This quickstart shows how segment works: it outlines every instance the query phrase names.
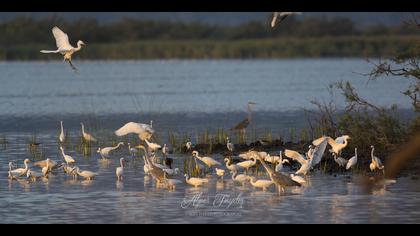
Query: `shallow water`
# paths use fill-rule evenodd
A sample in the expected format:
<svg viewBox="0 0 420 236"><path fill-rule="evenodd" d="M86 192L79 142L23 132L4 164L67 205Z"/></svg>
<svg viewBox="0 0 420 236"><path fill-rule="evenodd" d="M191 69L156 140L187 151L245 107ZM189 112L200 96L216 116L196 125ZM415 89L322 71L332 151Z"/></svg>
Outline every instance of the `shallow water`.
<svg viewBox="0 0 420 236"><path fill-rule="evenodd" d="M309 176L308 185L301 188L290 188L280 197L272 187L266 192L259 191L248 185L233 184L228 174L222 182L212 175L207 186L196 188L181 184L173 191L157 187L143 174L143 162L140 158L132 160L128 155L126 146L115 152L109 163L99 162L96 147L92 147L93 156L85 157L72 146L66 147L66 153L72 155L81 169L98 172L99 176L92 181L75 180L61 172L55 173L47 180L30 183L24 180L12 181L7 180L7 165L10 160L20 167L24 159L29 157L27 144L34 133L41 144L39 150L43 156L58 161L62 160L56 140L60 120L64 120L64 125L70 136L73 144L77 144L81 121L85 122L95 135L110 134L126 122L134 120L146 123L152 118L161 142L167 142L168 130L180 134L189 133L194 140L194 134L206 129L229 128L244 117L245 104L250 100L256 101L251 129L261 134L268 130L276 135L286 136L289 128L300 127L306 122L301 107L308 107L310 98L327 99L326 86L338 80L351 80L363 96L379 104L399 103L403 109L408 102L398 91L406 87L406 80L375 81L366 85L366 78L352 72L365 72L370 69L363 60L351 59L299 60L260 60L124 61L120 62L76 61L81 73L76 75L62 62L14 62L0 63L0 134L7 139L8 145L0 145L0 223L256 223L420 223L420 190L417 179L399 178L395 184L366 193L352 178L351 173L335 176L316 173ZM128 161L122 183L116 182L115 173L119 157L126 157ZM183 161L190 156L173 155L174 165L182 170ZM109 146L109 140L99 136L101 144ZM337 105L343 104L337 95Z"/></svg>

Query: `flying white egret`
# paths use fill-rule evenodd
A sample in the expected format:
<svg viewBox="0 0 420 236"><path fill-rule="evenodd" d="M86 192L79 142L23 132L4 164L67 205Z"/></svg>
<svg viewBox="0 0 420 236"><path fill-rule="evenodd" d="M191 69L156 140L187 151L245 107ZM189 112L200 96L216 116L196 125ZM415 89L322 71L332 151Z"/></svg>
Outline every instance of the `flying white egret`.
<svg viewBox="0 0 420 236"><path fill-rule="evenodd" d="M226 143L227 149L231 152L235 151L234 150L234 144L230 142L229 137L227 137L227 145Z"/></svg>
<svg viewBox="0 0 420 236"><path fill-rule="evenodd" d="M69 165L75 162L75 161L70 155L66 155L64 152L64 150L62 146L60 146L60 149L65 162L66 162L67 165Z"/></svg>
<svg viewBox="0 0 420 236"><path fill-rule="evenodd" d="M101 153L100 154L103 159L111 157L110 156L110 152L117 149L122 145L124 145L124 143L123 142L119 142L116 146L112 147L99 148L97 149L97 153Z"/></svg>
<svg viewBox="0 0 420 236"><path fill-rule="evenodd" d="M77 47L75 48L70 44L69 40L68 35L56 26L52 28L52 32L54 37L56 41L57 50L42 50L39 52L44 53L59 53L63 55L64 57L64 61L68 61L70 65L73 70L77 71L77 68L72 64L71 60L72 54L80 50L85 43L83 41L79 40L77 43Z"/></svg>
<svg viewBox="0 0 420 236"><path fill-rule="evenodd" d="M266 180L260 179L262 180L256 180L256 178L252 176L247 176L247 178L251 184L253 186L257 188L262 188L264 192L265 191L266 191L268 187L274 184L272 180Z"/></svg>
<svg viewBox="0 0 420 236"><path fill-rule="evenodd" d="M66 142L65 141L65 136L63 126L63 121L60 121L61 131L59 137L59 141L62 143Z"/></svg>
<svg viewBox="0 0 420 236"><path fill-rule="evenodd" d="M373 145L371 145L371 160L370 167L371 171L374 171L376 169L383 170L384 172L384 166L381 161L378 157L374 156L374 150L375 150Z"/></svg>
<svg viewBox="0 0 420 236"><path fill-rule="evenodd" d="M82 136L84 140L84 141L89 142L95 142L97 141L96 138L95 138L90 134L85 132L84 125L83 123L79 123L81 124L82 132Z"/></svg>
<svg viewBox="0 0 420 236"><path fill-rule="evenodd" d="M128 134L133 133L137 134L141 140L143 140L150 139L154 133L155 132L151 125L141 123L129 122L127 123L119 129L115 131L115 134L118 136L124 136Z"/></svg>
<svg viewBox="0 0 420 236"><path fill-rule="evenodd" d="M236 171L237 173L241 168L242 170L242 167L235 164L231 163L230 159L226 158L224 160L226 167L231 173Z"/></svg>
<svg viewBox="0 0 420 236"><path fill-rule="evenodd" d="M334 160L340 167L344 167L345 168L348 162L349 161L341 157L337 157L337 154L336 153L332 153Z"/></svg>
<svg viewBox="0 0 420 236"><path fill-rule="evenodd" d="M86 179L87 180L92 180L94 177L98 175L98 173L90 171L85 171L87 170L82 171L81 172L79 167L76 167L76 173L80 176Z"/></svg>
<svg viewBox="0 0 420 236"><path fill-rule="evenodd" d="M275 12L274 11L273 16L271 23L271 27L275 27L275 26L277 22L277 20L280 16L280 19L278 23L280 23L286 18L289 16L294 15L298 15L303 14L300 12Z"/></svg>
<svg viewBox="0 0 420 236"><path fill-rule="evenodd" d="M184 174L184 175L186 182L187 183L195 187L201 186L202 185L206 183L208 183L208 179L203 178L193 177L190 178L188 174Z"/></svg>
<svg viewBox="0 0 420 236"><path fill-rule="evenodd" d="M12 170L9 170L9 173L12 177L18 177L26 175L29 168L28 163L29 165L30 160L25 158L24 163L25 168L19 168ZM10 169L11 165L9 163L9 169Z"/></svg>
<svg viewBox="0 0 420 236"><path fill-rule="evenodd" d="M149 149L154 152L155 151L161 148L161 145L160 145L156 143L150 142L146 139L145 138L145 142L146 142Z"/></svg>
<svg viewBox="0 0 420 236"><path fill-rule="evenodd" d="M356 165L357 161L357 148L355 148L355 155L351 158L348 160L346 167L346 170L348 170L354 166Z"/></svg>
<svg viewBox="0 0 420 236"><path fill-rule="evenodd" d="M208 166L210 168L214 166L220 166L221 164L221 163L217 161L210 157L200 157L198 151L193 151L192 154L192 156L198 159Z"/></svg>
<svg viewBox="0 0 420 236"><path fill-rule="evenodd" d="M300 163L301 165L300 169L294 174L300 174L307 175L307 174L312 166L312 161L313 159L306 158L302 156L302 155L295 151L286 149L285 151L285 155L290 158ZM307 156L307 153L306 154Z"/></svg>
<svg viewBox="0 0 420 236"><path fill-rule="evenodd" d="M124 158L120 158L120 167L117 167L116 170L116 176L118 181L121 181L123 177L124 173L124 166L123 161L124 163Z"/></svg>
<svg viewBox="0 0 420 236"><path fill-rule="evenodd" d="M348 139L350 139L350 136L346 135L342 135L344 136L339 137L335 140L328 136L324 136L313 141L313 145L317 146L319 145L326 140L331 147L332 152L337 153L338 155L341 153L338 153L348 145Z"/></svg>
<svg viewBox="0 0 420 236"><path fill-rule="evenodd" d="M320 142L317 146L313 147L311 144L310 149L308 152L308 156L311 160L312 158L312 164L311 162L312 167L315 167L321 160L323 156L329 140L325 139L324 140Z"/></svg>

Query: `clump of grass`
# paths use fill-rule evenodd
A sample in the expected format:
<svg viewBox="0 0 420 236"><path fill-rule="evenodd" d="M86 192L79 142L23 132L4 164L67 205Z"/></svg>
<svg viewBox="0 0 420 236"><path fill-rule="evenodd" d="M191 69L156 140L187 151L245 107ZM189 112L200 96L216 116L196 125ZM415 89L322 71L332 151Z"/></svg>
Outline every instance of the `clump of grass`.
<svg viewBox="0 0 420 236"><path fill-rule="evenodd" d="M293 128L289 128L288 131L288 141L293 142L294 142L295 136L295 129Z"/></svg>

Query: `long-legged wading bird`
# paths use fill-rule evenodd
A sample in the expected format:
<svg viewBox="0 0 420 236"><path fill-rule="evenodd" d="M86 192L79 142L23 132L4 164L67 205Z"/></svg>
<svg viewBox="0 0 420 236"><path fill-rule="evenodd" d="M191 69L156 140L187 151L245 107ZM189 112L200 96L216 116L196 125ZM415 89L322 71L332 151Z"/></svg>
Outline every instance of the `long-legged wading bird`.
<svg viewBox="0 0 420 236"><path fill-rule="evenodd" d="M269 175L271 179L278 189L279 193L282 191L284 191L284 187L291 186L301 186L301 184L293 180L290 176L280 173L275 172L272 168L268 166L260 155L257 156L257 157Z"/></svg>
<svg viewBox="0 0 420 236"><path fill-rule="evenodd" d="M275 12L274 11L273 16L271 23L271 27L275 27L276 24L279 17L280 17L278 24L279 23L280 23L286 18L289 16L294 15L299 15L303 13L299 12Z"/></svg>
<svg viewBox="0 0 420 236"><path fill-rule="evenodd" d="M153 176L152 177L159 183L163 183L162 182L164 179L165 172L160 168L156 167L150 159L148 153L147 149L142 145L139 145L135 147L143 150L145 155L144 157L145 165L148 166L144 168L148 170L146 171Z"/></svg>
<svg viewBox="0 0 420 236"><path fill-rule="evenodd" d="M349 161L341 157L337 157L337 154L336 153L332 153L334 160L340 167L344 167L345 168L348 162Z"/></svg>
<svg viewBox="0 0 420 236"><path fill-rule="evenodd" d="M75 161L70 155L66 155L64 152L64 150L62 146L60 146L60 149L65 162L66 162L67 165L69 165L75 162Z"/></svg>
<svg viewBox="0 0 420 236"><path fill-rule="evenodd" d="M374 171L376 169L382 170L384 173L384 166L381 161L378 157L374 156L374 150L375 150L373 145L371 145L371 161L370 166L369 166L371 171Z"/></svg>
<svg viewBox="0 0 420 236"><path fill-rule="evenodd" d="M97 141L96 138L95 138L90 134L86 132L85 131L84 125L85 124L81 123L82 132L82 136L84 140L84 141L89 142L95 142Z"/></svg>
<svg viewBox="0 0 420 236"><path fill-rule="evenodd" d="M116 176L118 181L121 181L123 177L124 173L124 166L123 161L124 163L124 158L120 158L120 167L117 167L116 170Z"/></svg>
<svg viewBox="0 0 420 236"><path fill-rule="evenodd" d="M189 175L188 174L184 174L184 175L186 182L187 183L195 187L201 186L202 185L206 183L208 183L208 179L204 178L193 177L189 177Z"/></svg>
<svg viewBox="0 0 420 236"><path fill-rule="evenodd" d="M141 123L129 122L127 123L119 129L115 131L115 134L118 136L124 136L128 134L133 133L137 134L142 141L147 140L145 139L150 139L154 133L155 132L151 125Z"/></svg>
<svg viewBox="0 0 420 236"><path fill-rule="evenodd" d="M346 170L348 170L357 164L357 148L355 148L355 155L351 158L348 160L346 167Z"/></svg>
<svg viewBox="0 0 420 236"><path fill-rule="evenodd" d="M226 143L227 149L231 152L235 151L234 150L234 144L230 142L229 137L227 137L227 145Z"/></svg>
<svg viewBox="0 0 420 236"><path fill-rule="evenodd" d="M85 171L87 170L80 171L80 168L78 167L76 167L76 173L80 176L86 179L87 180L92 180L96 175L97 177L98 173L90 171Z"/></svg>
<svg viewBox="0 0 420 236"><path fill-rule="evenodd" d="M234 126L231 130L236 131L240 131L243 136L244 138L245 136L246 128L248 127L251 122L251 110L252 106L256 104L255 102L248 102L247 109L247 117L243 120Z"/></svg>
<svg viewBox="0 0 420 236"><path fill-rule="evenodd" d="M310 149L310 151L308 151L308 157L313 160L312 161L311 163L312 167L315 167L321 160L324 154L328 141L327 139L322 140L317 146L313 147L311 144Z"/></svg>
<svg viewBox="0 0 420 236"><path fill-rule="evenodd" d="M210 157L200 157L198 151L193 151L192 153L193 157L197 158L198 159L204 163L210 168L214 166L221 166L221 163L217 161Z"/></svg>
<svg viewBox="0 0 420 236"><path fill-rule="evenodd" d="M226 167L231 173L236 172L237 172L241 169L244 169L240 166L232 163L231 162L229 158L225 158L224 160Z"/></svg>
<svg viewBox="0 0 420 236"><path fill-rule="evenodd" d="M117 149L122 145L124 145L124 143L123 142L119 142L116 146L112 147L99 148L98 147L97 152L100 153L101 157L104 158L109 158L110 156L109 157L110 152Z"/></svg>
<svg viewBox="0 0 420 236"><path fill-rule="evenodd" d="M57 50L42 50L39 52L44 53L61 53L64 57L64 61L70 62L69 63L71 67L74 71L77 71L77 68L72 64L71 60L72 54L80 50L85 43L83 41L79 40L77 43L77 47L75 48L70 44L69 40L68 35L56 26L52 28L52 32L54 37L56 41Z"/></svg>
<svg viewBox="0 0 420 236"><path fill-rule="evenodd" d="M18 177L26 175L29 168L28 163L29 165L30 160L25 158L24 163L25 168L19 168L12 170L11 171L11 166L9 163L9 175L11 175L13 177Z"/></svg>
<svg viewBox="0 0 420 236"><path fill-rule="evenodd" d="M268 187L274 184L272 180L266 180L262 179L258 180L253 176L248 176L247 178L253 187L260 188L262 188L264 192L265 191L266 191Z"/></svg>
<svg viewBox="0 0 420 236"><path fill-rule="evenodd" d="M59 137L59 141L62 143L66 142L65 141L65 136L63 126L63 121L60 121L61 131Z"/></svg>

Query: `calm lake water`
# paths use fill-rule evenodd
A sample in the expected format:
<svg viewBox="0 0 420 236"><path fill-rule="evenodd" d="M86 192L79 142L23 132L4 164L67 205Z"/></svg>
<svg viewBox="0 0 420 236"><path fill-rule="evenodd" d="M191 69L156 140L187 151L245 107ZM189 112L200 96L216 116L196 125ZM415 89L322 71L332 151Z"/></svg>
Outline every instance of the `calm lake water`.
<svg viewBox="0 0 420 236"><path fill-rule="evenodd" d="M407 99L398 92L407 87L407 81L387 79L366 83L367 78L358 74L368 72L370 68L364 60L354 59L298 60L181 60L157 61L74 61L81 73L74 74L66 63L58 62L0 62L0 134L6 137L8 144L0 147L0 223L256 223L420 223L420 188L417 181L407 177L397 179L397 183L366 193L353 180L351 173L336 176L326 175L316 172L309 177L307 186L300 188L290 188L280 197L272 187L266 192L259 191L248 185L233 184L228 173L223 181L209 175L210 183L197 189L182 183L173 191L156 187L143 173L143 160L129 158L126 146L115 152L109 163L98 161L96 146L92 147L93 156L85 157L73 148L66 148L66 152L74 157L79 168L98 172L99 176L93 181L74 180L61 172L55 173L47 180L29 183L24 180L12 181L7 180L8 161L13 161L20 167L25 158L29 157L27 143L35 132L43 155L57 161L62 161L56 140L60 120L64 121L65 127L75 144L80 130L80 121L86 122L96 135L106 133L110 134L127 121L136 121L148 123L151 118L163 142L167 142L165 135L169 130L179 132L199 132L206 128L228 128L244 117L248 100L255 101L253 127L260 131L271 130L275 133L286 133L288 128L302 126L305 121L301 108L311 108L308 102L312 99L328 100L327 85L342 79L351 81L361 95L378 104L399 104L401 108L410 108ZM128 157L123 183L116 182L115 173L119 157ZM185 158L190 156L174 155L175 166L181 169ZM339 107L343 105L343 99L337 94L335 98ZM109 146L106 140L100 140L102 145ZM94 125L100 126L100 131L95 130Z"/></svg>

